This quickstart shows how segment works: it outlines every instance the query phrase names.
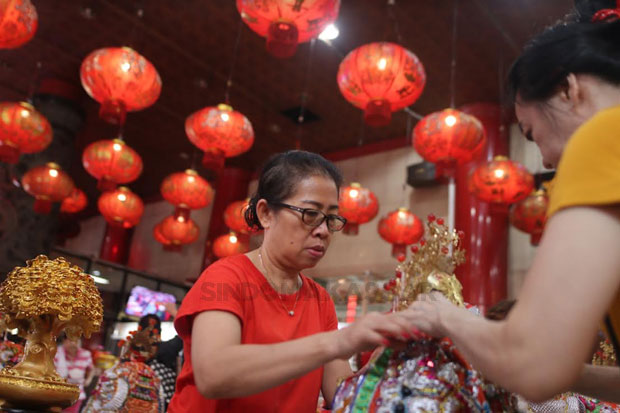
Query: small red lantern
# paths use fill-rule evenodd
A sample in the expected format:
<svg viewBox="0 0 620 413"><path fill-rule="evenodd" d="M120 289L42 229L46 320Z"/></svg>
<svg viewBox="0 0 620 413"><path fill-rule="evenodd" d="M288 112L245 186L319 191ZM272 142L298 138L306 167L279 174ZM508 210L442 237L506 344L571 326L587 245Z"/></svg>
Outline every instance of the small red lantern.
<svg viewBox="0 0 620 413"><path fill-rule="evenodd" d="M195 170L188 169L183 172L174 173L166 177L162 183L160 191L165 200L176 206L174 216L177 218L181 216L188 220L191 209L200 209L209 205L213 201L214 192L210 184L198 174Z"/></svg>
<svg viewBox="0 0 620 413"><path fill-rule="evenodd" d="M189 244L197 240L199 235L199 228L193 220L185 218L181 216L177 218L170 216L162 220L160 230L162 235L165 239L169 240L172 245L182 245Z"/></svg>
<svg viewBox="0 0 620 413"><path fill-rule="evenodd" d="M497 156L491 161L479 166L474 170L469 179L469 186L470 192L480 199L484 201L496 204L507 205L517 202L525 198L530 194L534 187L534 179L524 166L517 162L509 160L506 156Z"/></svg>
<svg viewBox="0 0 620 413"><path fill-rule="evenodd" d="M261 36L267 38L267 51L273 55L280 58L290 57L295 53L298 43L303 43L317 37L327 25L335 21L337 17L340 5L340 0L307 0L303 1L275 0L260 1L254 0L236 0L237 8L241 15L243 21L255 32Z"/></svg>
<svg viewBox="0 0 620 413"><path fill-rule="evenodd" d="M234 232L240 234L249 234L252 230L247 224L245 220L245 212L247 208L249 203L249 199L245 199L247 200L235 201L228 205L224 212L224 221L227 227L231 229Z"/></svg>
<svg viewBox="0 0 620 413"><path fill-rule="evenodd" d="M479 154L486 141L484 128L478 119L463 112L453 109L447 109L429 114L418 122L413 132L413 145L417 153L426 161L435 163L447 168L452 168L457 163L464 163L470 161Z"/></svg>
<svg viewBox="0 0 620 413"><path fill-rule="evenodd" d="M514 204L510 213L510 222L518 229L531 235L531 245L538 245L546 223L547 218L546 214L549 202L547 194L544 190L539 190L532 193L526 198L519 202Z"/></svg>
<svg viewBox="0 0 620 413"><path fill-rule="evenodd" d="M48 163L46 165L35 167L26 172L22 178L22 187L26 192L35 197L34 211L38 213L45 214L50 213L53 202L59 202L71 194L74 188L74 183L70 176L61 170L60 166L54 163Z"/></svg>
<svg viewBox="0 0 620 413"><path fill-rule="evenodd" d="M374 218L377 214L379 206L378 201L374 193L368 189L363 187L358 183L353 183L349 186L341 189L339 203L339 214L348 220L343 232L350 235L358 235L359 224L367 223Z"/></svg>
<svg viewBox="0 0 620 413"><path fill-rule="evenodd" d="M178 246L172 246L172 244L170 240L165 237L162 233L162 227L163 221L157 224L153 229L153 236L155 240L163 245L164 249L165 250L170 251L172 250L177 251L179 250Z"/></svg>
<svg viewBox="0 0 620 413"><path fill-rule="evenodd" d="M345 99L355 106L364 110L364 116L366 123L372 126L383 126L389 124L391 117L391 113L402 109L414 103L420 96L425 86L426 76L423 66L416 56L410 51L394 43L378 42L364 45L350 52L340 64L337 77L339 88Z"/></svg>
<svg viewBox="0 0 620 413"><path fill-rule="evenodd" d="M222 258L238 254L242 254L249 251L249 243L244 239L239 237L233 232L229 233L216 238L213 244L213 252L218 258Z"/></svg>
<svg viewBox="0 0 620 413"><path fill-rule="evenodd" d="M98 209L105 219L110 225L126 228L130 228L138 224L144 211L144 205L141 199L127 187L120 187L113 191L104 192L100 197L98 201Z"/></svg>
<svg viewBox="0 0 620 413"><path fill-rule="evenodd" d="M415 215L406 208L399 208L398 210L390 212L389 214L380 220L378 227L379 234L385 240L393 245L392 254L396 258L402 255L406 255L406 246L418 242L424 234L424 227L422 221Z"/></svg>
<svg viewBox="0 0 620 413"><path fill-rule="evenodd" d="M62 201L60 210L62 213L73 214L81 211L88 205L88 200L84 192L78 188L74 188L70 195L68 196Z"/></svg>
<svg viewBox="0 0 620 413"><path fill-rule="evenodd" d="M0 49L13 49L21 46L31 40L37 30L38 24L38 18L36 10L29 0L2 0L0 3Z"/></svg>
<svg viewBox="0 0 620 413"><path fill-rule="evenodd" d="M192 143L205 152L202 163L205 167L217 170L223 167L225 158L239 155L250 149L254 141L254 132L250 121L242 114L233 110L231 106L225 104L221 104L216 107L206 107L192 114L186 119L185 128L187 136Z"/></svg>
<svg viewBox="0 0 620 413"><path fill-rule="evenodd" d="M89 174L99 180L98 188L103 191L115 189L116 184L126 184L132 182L138 178L142 171L143 167L142 160L138 153L119 139L112 140L101 140L93 143L86 147L83 153L82 160L83 165Z"/></svg>
<svg viewBox="0 0 620 413"><path fill-rule="evenodd" d="M159 97L162 84L158 73L153 65L141 55L128 47L104 48L93 51L82 62L80 73L81 83L88 94L101 104L100 117L106 121L115 124L124 124L127 111L139 111L152 105Z"/></svg>
<svg viewBox="0 0 620 413"><path fill-rule="evenodd" d="M28 103L24 102L15 103L11 102L2 102L0 105L0 161L14 164L18 162L20 154L25 153L35 153L43 150L52 142L52 131L51 126L45 117L36 110L33 106Z"/></svg>

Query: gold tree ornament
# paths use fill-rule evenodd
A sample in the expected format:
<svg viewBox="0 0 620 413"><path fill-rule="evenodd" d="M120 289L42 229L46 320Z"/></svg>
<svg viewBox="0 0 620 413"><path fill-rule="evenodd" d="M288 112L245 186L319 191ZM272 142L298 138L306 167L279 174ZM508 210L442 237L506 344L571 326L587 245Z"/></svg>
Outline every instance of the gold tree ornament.
<svg viewBox="0 0 620 413"><path fill-rule="evenodd" d="M53 361L56 351L56 338L64 331L69 339L76 339L83 335L87 337L100 329L103 315L103 303L99 292L90 276L63 258L51 260L42 255L26 262L27 266L14 268L0 286L0 311L4 316L5 328L18 329L18 334L26 340L23 359L12 368L4 368L0 374L0 398L12 407L25 408L50 409L66 407L74 403L79 396L79 387L68 383L56 373Z"/></svg>

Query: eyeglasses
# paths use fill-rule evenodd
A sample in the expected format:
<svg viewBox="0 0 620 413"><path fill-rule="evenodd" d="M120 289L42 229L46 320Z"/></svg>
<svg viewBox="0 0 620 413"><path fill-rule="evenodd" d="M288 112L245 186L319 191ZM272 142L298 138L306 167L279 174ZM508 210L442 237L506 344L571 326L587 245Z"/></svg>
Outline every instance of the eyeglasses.
<svg viewBox="0 0 620 413"><path fill-rule="evenodd" d="M302 221L307 225L314 227L318 227L325 221L327 221L327 227L329 231L334 232L342 230L347 222L346 218L333 214L326 214L319 210L311 208L302 208L283 203L270 203L273 205L282 207L302 213Z"/></svg>

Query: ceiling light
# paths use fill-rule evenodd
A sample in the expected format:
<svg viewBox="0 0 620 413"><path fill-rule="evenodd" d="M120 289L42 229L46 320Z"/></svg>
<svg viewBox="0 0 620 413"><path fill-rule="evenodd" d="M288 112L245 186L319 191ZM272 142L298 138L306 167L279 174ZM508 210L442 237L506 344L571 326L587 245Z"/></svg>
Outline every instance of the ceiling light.
<svg viewBox="0 0 620 413"><path fill-rule="evenodd" d="M319 39L325 41L329 41L335 39L339 36L339 30L333 23L328 25L327 25L323 31L319 34Z"/></svg>

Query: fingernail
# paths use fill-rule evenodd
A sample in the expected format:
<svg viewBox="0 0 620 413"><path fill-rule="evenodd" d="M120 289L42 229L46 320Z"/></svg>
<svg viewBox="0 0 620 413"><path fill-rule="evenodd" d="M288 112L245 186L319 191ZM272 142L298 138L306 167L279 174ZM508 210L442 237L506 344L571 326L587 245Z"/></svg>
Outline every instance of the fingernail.
<svg viewBox="0 0 620 413"><path fill-rule="evenodd" d="M384 338L382 341L382 345L384 346L388 346L390 342L388 339Z"/></svg>

